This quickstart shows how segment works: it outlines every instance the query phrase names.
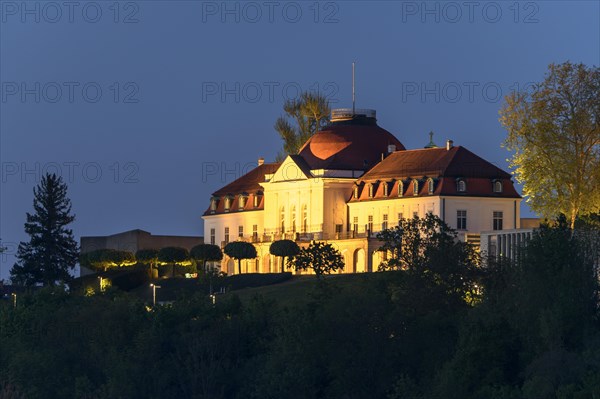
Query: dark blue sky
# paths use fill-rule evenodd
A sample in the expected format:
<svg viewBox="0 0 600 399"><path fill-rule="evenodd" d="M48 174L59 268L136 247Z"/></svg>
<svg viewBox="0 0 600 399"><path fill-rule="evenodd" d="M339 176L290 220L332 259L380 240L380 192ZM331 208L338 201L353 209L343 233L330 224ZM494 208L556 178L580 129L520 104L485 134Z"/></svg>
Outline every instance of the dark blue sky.
<svg viewBox="0 0 600 399"><path fill-rule="evenodd" d="M600 7L598 1L470 2L365 2L361 1L311 2L98 1L94 2L1 1L0 6L0 151L2 168L0 202L0 236L11 254L17 242L26 239L22 226L32 206L32 189L45 171L59 171L67 182L77 220L73 226L75 235L104 235L139 227L156 234L202 235L201 213L206 209L210 193L252 167L260 155L272 161L282 145L272 127L286 97L294 97L299 90L319 90L330 97L333 107L351 106L351 61L357 61L357 107L377 109L379 124L396 135L408 149L424 146L432 129L439 145L449 138L507 170L508 153L500 147L506 133L497 121L503 95L542 79L549 63L569 61L600 65ZM0 277L6 278L15 259L9 254L0 262Z"/></svg>

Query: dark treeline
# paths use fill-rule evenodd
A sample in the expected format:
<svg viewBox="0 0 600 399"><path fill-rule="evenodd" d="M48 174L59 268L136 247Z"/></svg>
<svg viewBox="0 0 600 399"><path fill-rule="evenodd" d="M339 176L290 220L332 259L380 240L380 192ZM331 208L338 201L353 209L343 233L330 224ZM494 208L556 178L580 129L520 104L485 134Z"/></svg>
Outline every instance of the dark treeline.
<svg viewBox="0 0 600 399"><path fill-rule="evenodd" d="M0 398L351 398L596 399L600 397L600 330L598 322L597 248L588 240L592 235L574 234L565 224L541 228L517 263L490 264L480 279L482 295L465 301L462 295L422 275L396 271L358 275L352 284L340 284L333 278L314 285L304 302L290 305L258 298L242 303L235 295L226 296L215 305L203 295L182 298L171 305L148 311L143 303L116 290L85 298L50 288L28 296L21 295L16 309L6 300L0 310Z"/></svg>

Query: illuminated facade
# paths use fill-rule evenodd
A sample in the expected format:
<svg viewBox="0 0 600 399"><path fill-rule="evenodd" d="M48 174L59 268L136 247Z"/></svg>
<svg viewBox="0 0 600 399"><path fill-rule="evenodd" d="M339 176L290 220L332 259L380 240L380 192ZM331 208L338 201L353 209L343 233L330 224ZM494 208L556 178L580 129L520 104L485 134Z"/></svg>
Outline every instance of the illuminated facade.
<svg viewBox="0 0 600 399"><path fill-rule="evenodd" d="M256 259L242 262L243 272L275 272L279 270L279 259L269 254L269 246L273 241L285 238L295 240L302 246L313 240L325 240L337 247L345 258L345 273L375 271L383 258L377 250L381 243L374 237L378 231L397 225L399 219L432 212L460 233L461 239L477 241L481 231L519 228L519 206L521 198L514 188L510 175L461 146L454 146L450 140L442 149L431 143L423 149L407 150L397 138L377 125L374 110L333 110L330 124L310 138L296 155L289 156L281 163L265 163L261 158L257 167L214 193L203 217L205 242L223 246L229 241L242 240L254 243L258 255ZM220 268L231 275L235 272L234 261L225 257Z"/></svg>

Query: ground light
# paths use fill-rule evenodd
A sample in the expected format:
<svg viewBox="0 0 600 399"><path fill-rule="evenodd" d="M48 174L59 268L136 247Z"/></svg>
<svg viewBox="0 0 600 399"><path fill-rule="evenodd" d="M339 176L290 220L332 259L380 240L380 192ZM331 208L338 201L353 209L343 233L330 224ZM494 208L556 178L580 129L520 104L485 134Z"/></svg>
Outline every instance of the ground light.
<svg viewBox="0 0 600 399"><path fill-rule="evenodd" d="M156 304L156 290L157 288L161 288L162 287L154 284L150 284L150 287L152 287L153 293L153 306L157 305Z"/></svg>

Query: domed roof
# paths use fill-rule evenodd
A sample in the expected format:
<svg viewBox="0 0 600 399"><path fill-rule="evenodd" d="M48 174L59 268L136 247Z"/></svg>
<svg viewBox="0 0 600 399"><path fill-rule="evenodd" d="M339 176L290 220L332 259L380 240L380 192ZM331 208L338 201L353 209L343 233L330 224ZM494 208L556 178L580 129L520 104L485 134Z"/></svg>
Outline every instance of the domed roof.
<svg viewBox="0 0 600 399"><path fill-rule="evenodd" d="M396 150L406 150L401 142L389 132L377 125L374 118L363 117L344 121L334 122L312 136L299 151L299 155L303 157L312 169L368 170L380 161L382 154L387 154L389 145L394 145Z"/></svg>

